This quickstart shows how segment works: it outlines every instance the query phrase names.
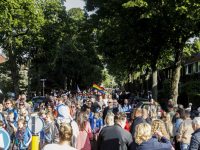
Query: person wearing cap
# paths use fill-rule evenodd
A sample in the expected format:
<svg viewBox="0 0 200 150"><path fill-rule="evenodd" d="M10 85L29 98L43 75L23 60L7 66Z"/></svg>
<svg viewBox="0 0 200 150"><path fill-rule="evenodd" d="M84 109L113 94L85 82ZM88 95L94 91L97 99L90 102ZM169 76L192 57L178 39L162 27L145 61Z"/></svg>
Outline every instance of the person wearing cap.
<svg viewBox="0 0 200 150"><path fill-rule="evenodd" d="M185 109L191 111L192 103L189 103L189 107Z"/></svg>
<svg viewBox="0 0 200 150"><path fill-rule="evenodd" d="M170 99L169 98L168 105L172 104L173 106L173 101L174 100Z"/></svg>
<svg viewBox="0 0 200 150"><path fill-rule="evenodd" d="M73 120L73 115L72 111L70 107L64 104L64 99L63 98L59 98L58 100L58 104L57 108L58 118L56 119L63 118Z"/></svg>
<svg viewBox="0 0 200 150"><path fill-rule="evenodd" d="M34 112L34 109L33 104L30 100L28 103L31 107L31 112Z"/></svg>
<svg viewBox="0 0 200 150"><path fill-rule="evenodd" d="M190 116L192 120L196 117L200 116L199 115L199 113L197 109L196 105L192 105L191 110L191 116Z"/></svg>
<svg viewBox="0 0 200 150"><path fill-rule="evenodd" d="M173 117L175 114L174 110L173 109L173 105L171 104L170 103L167 107L169 112L167 112L171 115L170 116L172 122Z"/></svg>

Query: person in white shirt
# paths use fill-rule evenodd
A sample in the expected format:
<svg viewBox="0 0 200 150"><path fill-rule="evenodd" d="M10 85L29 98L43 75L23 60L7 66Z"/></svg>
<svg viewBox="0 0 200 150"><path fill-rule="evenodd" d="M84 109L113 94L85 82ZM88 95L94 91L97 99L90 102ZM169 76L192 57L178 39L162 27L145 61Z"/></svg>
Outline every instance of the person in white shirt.
<svg viewBox="0 0 200 150"><path fill-rule="evenodd" d="M70 146L71 139L73 135L73 131L71 125L68 123L63 123L60 127L59 132L59 136L60 142L57 144L49 144L45 146L44 147L42 150L55 150L53 149L58 150L78 150Z"/></svg>
<svg viewBox="0 0 200 150"><path fill-rule="evenodd" d="M189 107L187 108L186 109L186 110L191 111L192 103L189 103Z"/></svg>
<svg viewBox="0 0 200 150"><path fill-rule="evenodd" d="M107 102L108 102L107 95L105 93L103 101L107 108L107 105L108 107Z"/></svg>

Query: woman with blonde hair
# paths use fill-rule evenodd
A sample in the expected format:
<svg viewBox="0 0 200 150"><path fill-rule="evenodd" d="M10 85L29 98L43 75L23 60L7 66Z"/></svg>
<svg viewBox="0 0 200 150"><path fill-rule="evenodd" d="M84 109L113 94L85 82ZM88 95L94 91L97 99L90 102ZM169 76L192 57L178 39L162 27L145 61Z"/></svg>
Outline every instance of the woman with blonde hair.
<svg viewBox="0 0 200 150"><path fill-rule="evenodd" d="M107 126L113 126L114 124L114 114L112 113L108 113L106 116L104 121L105 123L104 127Z"/></svg>
<svg viewBox="0 0 200 150"><path fill-rule="evenodd" d="M72 126L68 123L63 123L60 127L59 132L59 136L60 142L57 144L49 144L44 147L43 150L52 150L50 149L54 150L52 149L63 150L76 150L76 149L70 146L70 143L73 135L73 131Z"/></svg>
<svg viewBox="0 0 200 150"><path fill-rule="evenodd" d="M157 113L152 111L149 112L149 117L151 120L151 122L157 119Z"/></svg>
<svg viewBox="0 0 200 150"><path fill-rule="evenodd" d="M156 134L157 131L159 131L163 134L162 135L168 139L170 139L169 135L166 130L164 122L161 120L157 120L159 119L155 120L154 120L151 125L151 134L152 136ZM159 140L160 142L160 139Z"/></svg>
<svg viewBox="0 0 200 150"><path fill-rule="evenodd" d="M172 143L173 142L173 138L175 135L176 131L174 126L171 121L170 114L165 112L163 112L162 117L162 121L164 122L166 129L166 130L170 137L170 142Z"/></svg>
<svg viewBox="0 0 200 150"><path fill-rule="evenodd" d="M132 144L131 146L131 150L163 150L167 150L171 149L172 146L169 140L165 137L164 137L160 131L156 131L155 134L156 135L155 137L154 135L152 139L151 130L151 126L147 123L142 123L138 125L137 125L135 130L135 134L134 136L135 140ZM160 142L158 141L156 137L157 136L162 141Z"/></svg>

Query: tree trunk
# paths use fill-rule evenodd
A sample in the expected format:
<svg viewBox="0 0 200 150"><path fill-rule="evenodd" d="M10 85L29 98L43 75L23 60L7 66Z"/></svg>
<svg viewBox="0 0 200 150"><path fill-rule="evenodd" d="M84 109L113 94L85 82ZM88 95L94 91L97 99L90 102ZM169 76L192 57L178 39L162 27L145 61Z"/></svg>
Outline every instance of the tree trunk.
<svg viewBox="0 0 200 150"><path fill-rule="evenodd" d="M135 77L137 73L133 72L132 75L132 84L133 92L136 96L137 95L136 88L136 79L135 81L136 78Z"/></svg>
<svg viewBox="0 0 200 150"><path fill-rule="evenodd" d="M147 67L145 75L145 85L146 83L145 91L144 95L147 96L148 94L148 87L149 73L149 68Z"/></svg>
<svg viewBox="0 0 200 150"><path fill-rule="evenodd" d="M13 58L12 47L12 41L10 38L9 40L8 50L9 54L9 63L11 72L12 82L13 80L14 93L15 91L15 96L18 96L19 94L19 84L17 74L17 66L15 58Z"/></svg>
<svg viewBox="0 0 200 150"><path fill-rule="evenodd" d="M64 90L68 89L67 88L67 76L64 81Z"/></svg>
<svg viewBox="0 0 200 150"><path fill-rule="evenodd" d="M180 78L181 63L181 59L182 53L183 48L182 47L179 49L180 50L176 52L175 60L174 64L174 68L172 80L172 97L174 105L178 104L177 103L178 95L178 86Z"/></svg>
<svg viewBox="0 0 200 150"><path fill-rule="evenodd" d="M142 71L140 75L140 88L142 97L144 98L144 72Z"/></svg>
<svg viewBox="0 0 200 150"><path fill-rule="evenodd" d="M67 76L67 90L71 89L70 88L70 80Z"/></svg>
<svg viewBox="0 0 200 150"><path fill-rule="evenodd" d="M157 61L153 63L152 66L152 78L153 76L152 85L152 97L156 102L157 100L157 82L158 84L157 79Z"/></svg>

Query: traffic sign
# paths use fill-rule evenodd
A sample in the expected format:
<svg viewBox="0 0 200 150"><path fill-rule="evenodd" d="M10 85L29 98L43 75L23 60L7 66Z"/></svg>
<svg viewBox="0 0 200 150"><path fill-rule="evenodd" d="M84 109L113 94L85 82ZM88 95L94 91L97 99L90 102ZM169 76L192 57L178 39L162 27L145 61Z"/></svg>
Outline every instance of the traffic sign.
<svg viewBox="0 0 200 150"><path fill-rule="evenodd" d="M37 134L41 132L45 124L44 125L44 120L39 116L33 116L28 120L27 125L28 128L32 133Z"/></svg>
<svg viewBox="0 0 200 150"><path fill-rule="evenodd" d="M0 129L0 148L3 148L5 150L9 149L11 141L10 137L8 133L8 132L1 128Z"/></svg>

